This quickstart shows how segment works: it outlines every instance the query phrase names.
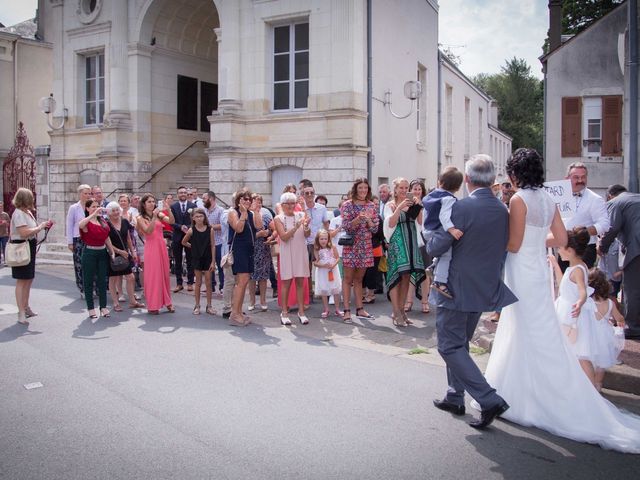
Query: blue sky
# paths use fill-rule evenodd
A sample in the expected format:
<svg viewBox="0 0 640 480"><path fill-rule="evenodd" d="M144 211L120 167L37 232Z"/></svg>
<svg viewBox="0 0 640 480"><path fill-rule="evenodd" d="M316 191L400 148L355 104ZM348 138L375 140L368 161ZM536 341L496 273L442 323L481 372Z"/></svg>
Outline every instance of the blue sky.
<svg viewBox="0 0 640 480"><path fill-rule="evenodd" d="M439 25L440 44L452 46L452 51L461 57L461 70L470 77L478 73L497 73L507 60L514 56L525 59L531 67L532 73L542 79L541 68L538 60L548 27L547 0L440 0ZM0 0L0 22L8 26L33 17L37 4L37 0Z"/></svg>

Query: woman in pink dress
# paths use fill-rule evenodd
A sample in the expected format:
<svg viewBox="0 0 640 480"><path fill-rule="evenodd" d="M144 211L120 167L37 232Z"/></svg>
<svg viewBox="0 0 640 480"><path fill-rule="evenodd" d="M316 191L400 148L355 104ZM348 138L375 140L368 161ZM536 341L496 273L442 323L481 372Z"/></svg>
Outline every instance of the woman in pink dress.
<svg viewBox="0 0 640 480"><path fill-rule="evenodd" d="M277 262L277 279L278 299L278 303L282 308L282 299L284 298L282 294L282 283L280 280L280 268L279 264L280 260L278 255ZM297 301L297 293L296 282L291 282L288 297L288 304L293 306ZM303 282L303 299L305 307L309 305L310 299L309 278L305 278ZM304 212L304 199L298 196L294 208L294 212ZM296 195L297 191L297 187L293 183L289 183L284 188L282 193L290 192ZM278 216L283 213L283 211L281 203L277 203L275 207L275 212ZM277 232L274 232L274 236L277 240Z"/></svg>
<svg viewBox="0 0 640 480"><path fill-rule="evenodd" d="M163 234L163 221L173 224L175 220L171 211L163 213L156 206L156 199L150 194L145 194L140 201L140 214L137 220L136 227L140 235L145 236L145 266L144 289L149 314L158 315L161 308L165 305L169 313L174 313L175 309L172 304L170 289L169 262L167 250Z"/></svg>
<svg viewBox="0 0 640 480"><path fill-rule="evenodd" d="M304 313L304 292L303 283L305 278L309 276L309 266L306 239L310 234L309 219L303 212L294 212L296 200L295 194L287 192L281 195L281 204L283 213L276 216L274 223L280 240L279 283L282 293L282 303L281 324L290 326L291 322L288 317L288 301L289 291L293 279L296 287L298 310L298 318L301 324L308 324L308 319Z"/></svg>

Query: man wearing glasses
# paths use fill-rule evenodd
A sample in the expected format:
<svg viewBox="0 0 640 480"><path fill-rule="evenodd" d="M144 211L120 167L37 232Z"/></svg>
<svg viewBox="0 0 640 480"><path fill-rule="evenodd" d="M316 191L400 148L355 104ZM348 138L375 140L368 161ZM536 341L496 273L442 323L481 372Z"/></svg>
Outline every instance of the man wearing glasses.
<svg viewBox="0 0 640 480"><path fill-rule="evenodd" d="M311 232L307 239L307 246L310 268L310 272L313 272L311 267L314 257L314 241L318 230L323 228L328 230L329 226L329 218L327 208L323 205L315 201L315 191L312 182L305 179L300 182L300 189L304 202L305 213L310 220L309 224ZM311 286L311 276L308 284Z"/></svg>

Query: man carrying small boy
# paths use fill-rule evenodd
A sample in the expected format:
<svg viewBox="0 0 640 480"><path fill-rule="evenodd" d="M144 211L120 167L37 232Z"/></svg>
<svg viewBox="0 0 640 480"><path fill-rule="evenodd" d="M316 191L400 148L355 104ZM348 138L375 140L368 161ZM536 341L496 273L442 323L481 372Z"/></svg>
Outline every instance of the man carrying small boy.
<svg viewBox="0 0 640 480"><path fill-rule="evenodd" d="M422 233L426 244L437 230L444 229L458 241L464 233L455 227L451 221L451 211L456 199L455 194L461 187L463 180L463 174L455 166L448 166L442 172L438 180L438 187L429 193L423 200L423 205L425 210L424 229ZM434 279L431 288L437 290L447 298L454 298L448 287L448 272L451 259L451 247L445 253L434 261Z"/></svg>

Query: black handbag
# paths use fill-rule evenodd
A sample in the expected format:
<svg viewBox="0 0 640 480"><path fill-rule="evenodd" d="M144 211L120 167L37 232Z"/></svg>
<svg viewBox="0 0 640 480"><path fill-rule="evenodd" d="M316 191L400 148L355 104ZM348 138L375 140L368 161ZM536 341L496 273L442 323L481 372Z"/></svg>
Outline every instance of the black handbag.
<svg viewBox="0 0 640 480"><path fill-rule="evenodd" d="M111 268L114 272L118 272L125 271L130 265L130 259L119 255L114 256L110 258L110 264Z"/></svg>
<svg viewBox="0 0 640 480"><path fill-rule="evenodd" d="M354 239L353 235L349 234L345 234L339 238L338 241L338 245L343 246L350 246L354 245Z"/></svg>

